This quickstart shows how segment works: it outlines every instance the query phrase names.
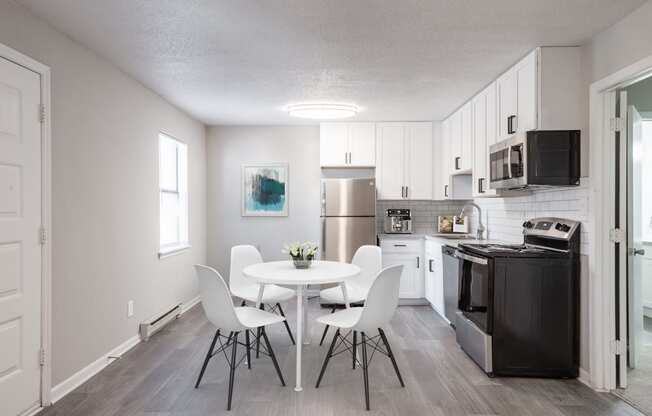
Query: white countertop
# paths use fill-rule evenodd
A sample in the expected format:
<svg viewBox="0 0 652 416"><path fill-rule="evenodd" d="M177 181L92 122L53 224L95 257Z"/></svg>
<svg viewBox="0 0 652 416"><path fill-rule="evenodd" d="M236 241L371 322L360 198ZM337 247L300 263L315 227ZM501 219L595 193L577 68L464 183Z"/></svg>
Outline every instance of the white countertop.
<svg viewBox="0 0 652 416"><path fill-rule="evenodd" d="M400 240L411 239L413 240L418 239L430 240L442 244L455 247L462 243L483 244L505 244L501 241L488 239L479 240L468 234L460 234L460 238L450 238L456 236L453 234L434 234L379 234L378 236L380 240L389 240L396 239Z"/></svg>

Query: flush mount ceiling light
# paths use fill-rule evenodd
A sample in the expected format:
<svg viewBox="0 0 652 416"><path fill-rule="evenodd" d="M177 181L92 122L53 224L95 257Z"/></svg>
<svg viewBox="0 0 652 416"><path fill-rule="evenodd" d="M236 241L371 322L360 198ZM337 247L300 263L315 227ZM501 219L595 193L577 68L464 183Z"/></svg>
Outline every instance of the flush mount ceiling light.
<svg viewBox="0 0 652 416"><path fill-rule="evenodd" d="M303 118L316 119L335 119L351 117L356 115L360 110L358 106L350 104L332 103L305 103L301 104L295 104L287 106L286 109L290 116Z"/></svg>

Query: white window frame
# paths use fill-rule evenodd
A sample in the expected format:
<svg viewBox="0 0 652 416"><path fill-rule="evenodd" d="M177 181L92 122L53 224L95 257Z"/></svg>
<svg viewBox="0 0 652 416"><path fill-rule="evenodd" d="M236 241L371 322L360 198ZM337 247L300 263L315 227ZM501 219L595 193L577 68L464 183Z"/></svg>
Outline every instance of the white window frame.
<svg viewBox="0 0 652 416"><path fill-rule="evenodd" d="M158 138L159 160L159 259L180 253L190 248L189 237L188 180L188 152L187 145L173 136L163 132L159 132ZM175 242L161 244L162 226L163 228L162 208L163 194L171 195L172 194L177 195L179 200L178 227L177 233L178 237ZM162 173L162 169L161 148L164 141L173 142L176 148L176 183L174 189L164 188L161 183Z"/></svg>

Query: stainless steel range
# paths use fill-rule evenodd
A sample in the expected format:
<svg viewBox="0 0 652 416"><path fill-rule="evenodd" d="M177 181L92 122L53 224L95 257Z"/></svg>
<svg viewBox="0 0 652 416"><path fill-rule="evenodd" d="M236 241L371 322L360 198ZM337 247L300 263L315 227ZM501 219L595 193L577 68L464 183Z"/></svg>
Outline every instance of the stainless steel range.
<svg viewBox="0 0 652 416"><path fill-rule="evenodd" d="M455 254L460 261L458 310L456 324L457 339L464 351L490 375L536 376L547 377L577 377L579 368L579 291L580 273L579 264L580 222L557 218L537 218L523 223L524 244L460 244Z"/></svg>

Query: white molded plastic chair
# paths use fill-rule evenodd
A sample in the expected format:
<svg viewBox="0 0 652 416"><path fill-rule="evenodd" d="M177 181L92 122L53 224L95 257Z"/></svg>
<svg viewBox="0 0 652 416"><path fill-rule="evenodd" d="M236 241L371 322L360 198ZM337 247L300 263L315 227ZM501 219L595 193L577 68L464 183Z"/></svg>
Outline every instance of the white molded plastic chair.
<svg viewBox="0 0 652 416"><path fill-rule="evenodd" d="M352 352L354 370L357 362L363 370L366 409L370 410L369 393L368 366L371 358L367 353L367 347L372 349L371 356L374 351L386 355L391 361L401 386L405 386L394 356L387 338L382 328L390 321L398 305L400 280L403 268L402 264L384 268L374 280L363 307L355 307L343 310L317 318L317 322L337 328L324 362L315 387L318 388L322 379L330 358L344 351L348 350ZM349 334L340 335L340 330L347 330L353 334L352 342L345 337ZM362 361L357 361L356 352L359 344L362 350ZM344 347L339 351L334 351L338 340L342 341L337 345ZM361 335L362 340L358 343L357 337L359 331ZM385 349L380 348L383 344Z"/></svg>
<svg viewBox="0 0 652 416"><path fill-rule="evenodd" d="M202 306L209 321L218 328L213 338L195 385L198 388L209 361L215 355L224 351L225 355L227 348L231 346L231 356L229 364L230 369L227 410L231 410L231 405L235 370L243 359L236 359L237 345L245 346L248 366L251 369L251 353L250 332L254 329L260 329L261 335L265 343L263 353L270 356L283 386L285 383L279 366L264 328L265 326L285 321L284 317L256 308L243 306L235 308L227 286L220 274L213 268L202 265L194 265L199 282L199 287ZM238 335L245 331L245 344L238 341ZM219 341L220 347L215 351L215 345ZM260 337L255 336L258 344L260 343ZM228 337L224 336L222 332L229 333ZM222 339L226 339L226 343L222 343Z"/></svg>
<svg viewBox="0 0 652 416"><path fill-rule="evenodd" d="M263 259L260 253L254 246L248 245L238 245L231 248L230 277L229 282L231 293L242 300L242 307L247 301L257 303L259 294L260 284L253 282L242 274L242 270L246 267L255 264L262 263ZM296 294L295 290L272 284L266 284L264 288L262 300L260 307L263 310L267 304L268 309L273 312L277 310L284 318L285 316L280 303L293 298ZM292 344L296 344L294 338L288 323L285 319L284 323Z"/></svg>
<svg viewBox="0 0 652 416"><path fill-rule="evenodd" d="M349 303L352 304L363 302L367 297L367 295L375 279L382 267L382 257L380 247L372 245L364 245L358 248L354 255L351 263L360 267L361 273L354 278L350 279L345 282ZM337 306L345 303L341 286L340 285L320 291L321 303L333 305L332 312L336 312ZM326 337L329 327L325 326L320 342L321 346Z"/></svg>

